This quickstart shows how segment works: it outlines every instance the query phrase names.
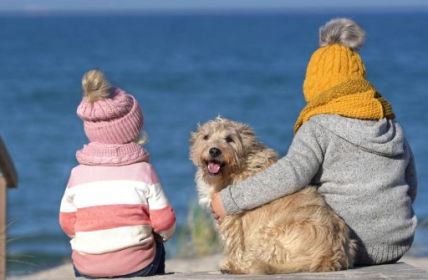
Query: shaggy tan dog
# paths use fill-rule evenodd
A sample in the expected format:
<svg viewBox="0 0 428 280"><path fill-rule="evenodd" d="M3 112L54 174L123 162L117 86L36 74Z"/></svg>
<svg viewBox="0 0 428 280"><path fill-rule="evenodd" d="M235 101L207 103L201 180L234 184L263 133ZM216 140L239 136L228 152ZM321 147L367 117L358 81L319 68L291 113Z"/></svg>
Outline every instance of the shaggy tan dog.
<svg viewBox="0 0 428 280"><path fill-rule="evenodd" d="M239 274L266 274L299 272L332 271L346 269L352 267L354 258L355 242L350 239L348 227L344 222L326 203L323 198L313 186L239 215L225 217L220 223L218 229L224 243L224 251L225 259L219 268L224 272ZM257 140L252 129L246 125L219 117L202 125L191 136L191 146L190 157L197 168L196 179L200 203L208 207L210 202L210 197L213 192L218 192L227 186L241 181L267 168L277 160L277 155L273 150L266 147Z"/></svg>

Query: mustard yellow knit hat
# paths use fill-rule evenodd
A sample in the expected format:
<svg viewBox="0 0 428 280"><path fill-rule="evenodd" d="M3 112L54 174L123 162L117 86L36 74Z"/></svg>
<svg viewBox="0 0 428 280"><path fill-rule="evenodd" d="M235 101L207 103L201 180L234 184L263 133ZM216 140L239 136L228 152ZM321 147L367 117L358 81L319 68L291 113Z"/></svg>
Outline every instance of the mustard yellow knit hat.
<svg viewBox="0 0 428 280"><path fill-rule="evenodd" d="M307 102L311 102L319 94L337 85L349 80L365 79L366 72L364 64L360 56L357 51L363 45L365 38L365 32L360 26L350 19L342 18L331 20L320 28L320 48L314 52L308 64L303 89L304 95Z"/></svg>
<svg viewBox="0 0 428 280"><path fill-rule="evenodd" d="M307 103L300 113L294 127L295 133L307 121L313 116L323 114L333 114L351 118L366 120L378 120L382 118L394 118L392 107L366 79L365 65L357 51L363 45L365 38L365 32L354 21L344 18L331 20L320 28L320 48L313 53L308 64L303 89L305 99Z"/></svg>

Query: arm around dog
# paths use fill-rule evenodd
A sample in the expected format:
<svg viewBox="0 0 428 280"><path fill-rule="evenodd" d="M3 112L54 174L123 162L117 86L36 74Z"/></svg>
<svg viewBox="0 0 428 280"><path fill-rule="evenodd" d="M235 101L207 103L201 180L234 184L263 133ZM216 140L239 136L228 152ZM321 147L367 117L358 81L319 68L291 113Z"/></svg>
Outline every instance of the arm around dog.
<svg viewBox="0 0 428 280"><path fill-rule="evenodd" d="M308 121L299 129L294 138L287 154L277 162L265 170L253 176L238 184L228 187L221 191L220 195L225 209L228 214L237 214L247 210L252 209L272 201L286 195L293 193L302 189L309 184L318 171L322 163L327 140L324 133L317 133L320 128L316 123Z"/></svg>

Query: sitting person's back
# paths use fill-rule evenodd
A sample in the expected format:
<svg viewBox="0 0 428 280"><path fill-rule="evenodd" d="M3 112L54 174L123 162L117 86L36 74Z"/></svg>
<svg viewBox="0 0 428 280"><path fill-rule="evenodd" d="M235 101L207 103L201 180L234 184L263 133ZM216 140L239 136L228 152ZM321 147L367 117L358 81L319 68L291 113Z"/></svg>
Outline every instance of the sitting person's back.
<svg viewBox="0 0 428 280"><path fill-rule="evenodd" d="M100 71L90 71L84 76L83 83L86 94L78 108L78 115L84 121L85 131L90 142L75 154L79 163L72 171L61 203L60 214L60 224L65 233L71 238L72 258L76 276L99 277L119 277L146 276L164 273L165 253L163 243L172 236L175 226L175 215L167 199L154 169L150 163L148 153L136 142L143 127L143 119L141 110L135 98L118 88L110 87Z"/></svg>
<svg viewBox="0 0 428 280"><path fill-rule="evenodd" d="M311 184L318 187L328 203L347 223L354 233L354 237L359 241L358 248L359 253L356 260L359 265L378 263L385 263L397 261L411 246L417 222L412 207L416 194L416 178L414 172L413 156L400 126L396 121L384 118L378 121L367 121L342 117L335 115L318 115L313 117L300 128L296 138L305 138L304 142L294 144L294 149L301 150L300 157L304 150L303 146L310 144L312 148L308 151L308 158L319 157L321 167L311 180ZM288 159L294 161L292 156Z"/></svg>

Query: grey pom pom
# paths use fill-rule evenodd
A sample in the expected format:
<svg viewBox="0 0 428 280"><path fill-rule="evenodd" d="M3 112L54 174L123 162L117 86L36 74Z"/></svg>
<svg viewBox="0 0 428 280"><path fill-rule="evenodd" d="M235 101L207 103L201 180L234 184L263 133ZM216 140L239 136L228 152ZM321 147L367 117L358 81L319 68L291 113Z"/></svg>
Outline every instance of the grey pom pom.
<svg viewBox="0 0 428 280"><path fill-rule="evenodd" d="M319 42L321 47L326 46L330 44L339 44L343 45L352 49L358 49L362 47L364 43L365 39L365 32L357 23L350 19L344 18L336 18L338 19L333 19L326 23L324 26L320 27L319 34Z"/></svg>

